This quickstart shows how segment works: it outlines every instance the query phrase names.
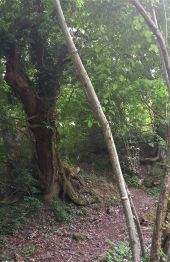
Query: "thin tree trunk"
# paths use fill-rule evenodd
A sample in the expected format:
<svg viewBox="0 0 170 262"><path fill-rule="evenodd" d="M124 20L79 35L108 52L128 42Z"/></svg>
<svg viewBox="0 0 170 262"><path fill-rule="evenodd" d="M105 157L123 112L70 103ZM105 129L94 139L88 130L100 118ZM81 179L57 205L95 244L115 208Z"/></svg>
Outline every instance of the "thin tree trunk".
<svg viewBox="0 0 170 262"><path fill-rule="evenodd" d="M153 233L150 260L152 262L159 262L160 260L160 254L162 238L162 230L164 222L165 222L168 199L170 192L170 127L168 123L167 130L167 149L166 168L163 181L162 180L161 191L158 204L156 216L156 220ZM167 47L166 46L166 42L158 26L156 16L154 9L153 10L153 20L151 17L146 11L142 5L139 0L130 0L131 3L135 6L138 11L143 17L154 35L155 35L159 49L160 49L160 57L162 62L163 68L164 77L167 85L167 89L169 93L169 100L170 98L170 59Z"/></svg>
<svg viewBox="0 0 170 262"><path fill-rule="evenodd" d="M156 214L156 218L154 228L152 239L152 242L150 260L152 262L159 262L160 260L160 253L162 241L163 226L165 222L167 212L167 208L170 191L170 165L169 167L170 159L170 126L168 126L167 146L167 155L166 162L167 160L166 168L163 180L162 182L160 195L158 205Z"/></svg>
<svg viewBox="0 0 170 262"><path fill-rule="evenodd" d="M95 115L101 126L110 156L111 162L116 174L118 185L121 197L125 215L128 229L129 236L133 259L134 262L140 262L140 252L139 241L137 235L136 229L132 212L127 192L119 161L115 145L109 124L103 111L97 96L96 95L94 88L81 60L77 50L72 39L67 26L59 0L55 0L56 13L62 30L67 43L68 48L71 55L77 73L84 88L84 90L90 105Z"/></svg>
<svg viewBox="0 0 170 262"><path fill-rule="evenodd" d="M128 190L128 189L127 187L128 196L129 194L129 199L132 211L134 218L135 223L138 234L139 239L141 248L141 254L143 258L146 257L145 247L144 244L144 240L142 231L138 215L134 204L130 193Z"/></svg>

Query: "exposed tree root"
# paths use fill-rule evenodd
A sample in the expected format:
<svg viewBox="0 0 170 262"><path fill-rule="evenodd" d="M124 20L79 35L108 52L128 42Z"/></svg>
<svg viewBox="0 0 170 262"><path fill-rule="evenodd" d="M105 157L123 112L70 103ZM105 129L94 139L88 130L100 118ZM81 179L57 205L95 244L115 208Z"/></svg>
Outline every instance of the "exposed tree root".
<svg viewBox="0 0 170 262"><path fill-rule="evenodd" d="M60 180L55 182L51 185L50 189L46 195L45 193L44 199L47 201L60 196L63 198L67 197L69 200L78 205L89 205L95 203L99 201L99 198L92 188L90 188L83 178L80 175L80 169L79 167L75 167L71 165L66 162L63 162L62 165L63 172L60 176ZM0 204L12 204L16 202L18 202L21 197L21 192L17 194L17 190L16 188L15 194L11 193L8 193L0 197Z"/></svg>
<svg viewBox="0 0 170 262"><path fill-rule="evenodd" d="M88 188L88 187L84 180L80 175L80 169L79 167L77 168L74 167L69 165L68 163L64 162L63 165L64 173L63 171L62 182L63 192L63 196L67 196L71 201L78 205L89 205L95 203L99 201L99 199L97 195L93 190L94 189Z"/></svg>

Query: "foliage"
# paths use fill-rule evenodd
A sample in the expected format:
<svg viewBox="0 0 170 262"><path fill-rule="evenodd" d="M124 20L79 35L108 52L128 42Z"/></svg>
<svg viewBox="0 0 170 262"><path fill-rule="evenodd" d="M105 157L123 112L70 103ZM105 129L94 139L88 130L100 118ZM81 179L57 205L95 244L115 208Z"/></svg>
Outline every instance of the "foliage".
<svg viewBox="0 0 170 262"><path fill-rule="evenodd" d="M168 97L165 84L160 75L158 54L155 55L155 46L154 39L145 25L143 20L129 8L125 10L125 6L122 2L117 6L115 1L104 3L94 1L90 2L85 2L84 10L88 12L80 18L78 13L75 34L75 40L83 57L83 60L89 73L103 107L113 131L114 138L122 141L127 140L133 140L135 136L142 138L149 134L155 134L162 137L166 136L162 132L166 123L166 116L168 105ZM84 99L84 95L72 74L72 70L68 69L65 73L65 82L62 88L57 107L61 117L60 127L61 139L61 147L67 157L72 157L80 161L87 160L92 163L95 158L89 159L89 154L85 154L84 150L92 153L100 151L105 151L103 139L100 134L99 127L88 108ZM135 31L133 26L134 24L139 28ZM114 8L119 10L119 12L114 12ZM146 51L145 58L142 53ZM111 19L107 19L109 13ZM100 142L96 141L100 136ZM148 51L151 46L153 50ZM96 12L101 15L96 16Z"/></svg>
<svg viewBox="0 0 170 262"><path fill-rule="evenodd" d="M31 197L24 197L24 200L22 204L21 205L22 210L26 212L23 212L29 215L34 215L32 216L39 214L43 207L43 203L37 198L33 197L29 196Z"/></svg>
<svg viewBox="0 0 170 262"><path fill-rule="evenodd" d="M33 197L25 197L23 201L20 202L22 203L5 206L7 205L1 205L0 210L0 236L10 235L15 233L14 232L19 228L20 228L27 223L27 219L31 217L37 216L41 211L43 207L43 206L42 202L38 199Z"/></svg>
<svg viewBox="0 0 170 262"><path fill-rule="evenodd" d="M62 202L58 200L52 200L51 203L52 208L54 215L56 221L59 222L67 222L69 219L68 213L66 211L63 206Z"/></svg>
<svg viewBox="0 0 170 262"><path fill-rule="evenodd" d="M36 247L34 246L29 246L25 247L19 250L19 252L23 257L27 258L33 256L36 252Z"/></svg>
<svg viewBox="0 0 170 262"><path fill-rule="evenodd" d="M68 53L55 17L52 3L47 0L43 1L43 12L38 12L34 5L36 1L5 1L0 1L0 20L1 24L0 35L0 98L1 107L0 120L0 190L2 194L15 192L28 195L19 206L14 205L11 209L3 206L0 211L0 235L12 234L16 228L24 224L27 216L39 213L43 207L42 202L33 196L40 193L42 189L37 180L37 171L31 162L32 154L32 146L29 138L24 137L16 146L16 139L21 130L27 126L23 107L19 101L14 97L4 80L5 70L5 64L11 49L18 45L21 51L22 70L29 79L38 99L43 97L48 104L52 103L51 98L57 98L57 128L60 134L60 150L63 158L70 159L74 162L89 162L94 169L104 170L110 167L109 159L100 129L89 108L80 85L74 74ZM129 168L125 156L136 164L139 157L136 152L146 143L151 148L165 146L165 128L169 114L168 94L161 73L161 66L159 60L159 53L153 36L147 28L143 19L122 0L94 1L73 0L69 1L64 0L62 2L72 36L76 43L96 90L112 129L128 185L133 186L140 186L140 181L137 176L132 175L137 172ZM66 207L59 201L53 200L51 204L56 222L68 222L79 212L72 206ZM128 248L125 243L118 242L113 244L113 251L107 255L107 261L122 261L128 257ZM149 191L153 196L158 196L159 188L154 188ZM10 160L14 167L10 172L5 172ZM42 124L49 129L53 127L47 121ZM37 58L36 53L42 51L40 56L41 64ZM156 4L162 22L160 5ZM38 49L34 46L38 38ZM56 103L53 99L53 107ZM81 210L83 215L85 211Z"/></svg>
<svg viewBox="0 0 170 262"><path fill-rule="evenodd" d="M26 246L17 250L15 250L16 256L18 255L19 257L19 259L29 260L32 256L34 256L37 250L36 246L30 245L28 246ZM5 254L1 255L0 256L0 261L3 262L9 262L14 260L15 254L14 256L13 252L8 252L8 250Z"/></svg>
<svg viewBox="0 0 170 262"><path fill-rule="evenodd" d="M51 205L55 220L56 221L60 223L69 223L74 220L75 217L79 216L85 216L87 215L87 211L86 208L82 207L78 207L75 205L71 203L64 203L59 200L52 200L51 203Z"/></svg>
<svg viewBox="0 0 170 262"><path fill-rule="evenodd" d="M124 261L129 262L131 261L131 253L130 249L128 245L128 243L120 241L114 241L116 242L109 241L109 243L112 247L112 250L108 252L105 256L102 261L105 262L120 262Z"/></svg>
<svg viewBox="0 0 170 262"><path fill-rule="evenodd" d="M13 234L15 231L15 230L19 228L26 223L26 221L24 217L22 217L22 213L21 208L15 205L13 206L1 206L0 213L0 234L1 236Z"/></svg>
<svg viewBox="0 0 170 262"><path fill-rule="evenodd" d="M115 139L119 138L119 141L124 139L131 140L137 135L143 138L146 133L159 133L165 123L165 110L167 103L167 95L164 83L161 78L160 73L160 65L158 59L158 55L153 37L150 33L141 17L137 15L135 11L129 7L121 0L118 6L117 1L68 1L63 1L63 5L67 20L71 24L74 29L72 33L74 39L83 58L84 62L91 77L105 112L112 127ZM74 75L72 65L66 55L64 65L64 70L60 76L60 91L57 103L57 108L59 120L57 127L60 133L60 144L61 152L64 158L70 158L73 162L80 161L88 161L92 164L96 157L96 152L105 152L105 147L103 145L103 139L100 133L98 125L92 115L79 84ZM53 76L59 74L55 71L57 66L56 62L62 53L67 54L62 48L63 40L53 15L53 5L48 1L44 1L45 9L42 15L38 13L33 9L33 1L30 2L26 11L24 1L22 5L19 1L15 3L12 1L12 9L7 1L3 1L1 5L2 17L1 15L2 28L6 32L2 42L2 58L6 52L5 46L10 46L12 42L16 42L20 43L23 53L22 58L23 68L34 84L36 90L39 74L31 57L34 51L30 51L32 40L31 28L36 25L38 35L40 35L44 43L48 59L46 59L47 65L52 70ZM9 122L11 115L14 117L21 117L22 124L24 120L23 109L17 100L12 97L12 104L6 97L9 93L8 88L3 80L2 85L3 103L6 106L3 114ZM47 89L50 90L51 82L48 83L49 72L42 72L47 76L43 76L41 80L49 85ZM14 125L7 129L15 133L16 126ZM5 69L3 59L2 61L2 73ZM0 144L4 149L3 140ZM9 10L13 10L12 17ZM15 24L15 30L12 29ZM46 92L43 86L43 92ZM0 150L1 154L4 150Z"/></svg>
<svg viewBox="0 0 170 262"><path fill-rule="evenodd" d="M152 187L154 188L150 188L148 192L149 192L150 195L154 197L159 198L160 192L160 188L158 187Z"/></svg>
<svg viewBox="0 0 170 262"><path fill-rule="evenodd" d="M33 176L35 172L33 164L31 160L27 158L22 155L20 159L18 159L18 155L15 159L15 155L12 159L8 158L6 161L6 165L10 167L7 169L8 173L6 173L6 177L4 177L5 168L0 173L0 184L1 182L0 190L1 198L8 198L8 195L14 198L18 196L18 198L26 194L27 195L37 195L41 193L41 186L38 180L34 177Z"/></svg>
<svg viewBox="0 0 170 262"><path fill-rule="evenodd" d="M129 175L126 176L125 174L125 179L127 183L128 186L133 187L140 187L141 185L141 181L138 176L136 176L133 174Z"/></svg>

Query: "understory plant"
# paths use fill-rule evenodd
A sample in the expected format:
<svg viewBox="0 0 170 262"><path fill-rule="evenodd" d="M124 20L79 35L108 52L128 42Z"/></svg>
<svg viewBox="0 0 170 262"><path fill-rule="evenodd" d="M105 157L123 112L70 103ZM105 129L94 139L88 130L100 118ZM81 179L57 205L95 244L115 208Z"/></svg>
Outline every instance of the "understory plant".
<svg viewBox="0 0 170 262"><path fill-rule="evenodd" d="M130 250L129 246L127 242L119 241L114 241L114 242L109 240L108 242L111 246L111 251L110 251L106 254L102 260L102 262L128 262L132 261L131 251Z"/></svg>

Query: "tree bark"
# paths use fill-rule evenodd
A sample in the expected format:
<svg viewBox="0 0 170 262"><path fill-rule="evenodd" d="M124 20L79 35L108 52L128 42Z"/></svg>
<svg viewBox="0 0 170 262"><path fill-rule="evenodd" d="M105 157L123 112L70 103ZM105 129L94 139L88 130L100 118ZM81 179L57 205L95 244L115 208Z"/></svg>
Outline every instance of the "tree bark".
<svg viewBox="0 0 170 262"><path fill-rule="evenodd" d="M56 136L55 131L51 130L50 129L49 131L47 127L40 127L36 128L31 128L32 132L34 136L35 159L39 169L39 175L38 180L41 181L42 186L44 189L45 198L50 199L58 196L60 191L60 179L62 175L62 166L58 153L56 149Z"/></svg>
<svg viewBox="0 0 170 262"><path fill-rule="evenodd" d="M137 234L133 216L128 196L124 181L123 175L121 169L116 149L109 124L103 111L97 96L96 95L94 88L83 65L77 50L72 39L67 26L61 6L59 0L55 0L56 16L57 14L58 19L66 41L70 53L77 73L84 88L85 93L92 109L101 126L110 156L111 162L113 167L115 171L116 176L121 197L125 215L127 224L133 260L135 262L140 262L140 254L139 241L137 237Z"/></svg>

